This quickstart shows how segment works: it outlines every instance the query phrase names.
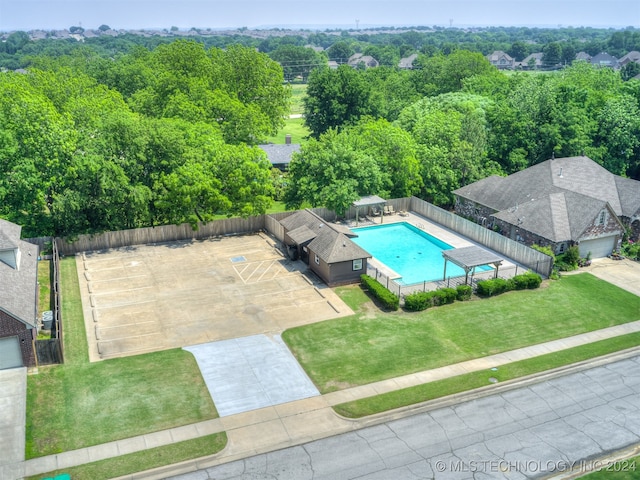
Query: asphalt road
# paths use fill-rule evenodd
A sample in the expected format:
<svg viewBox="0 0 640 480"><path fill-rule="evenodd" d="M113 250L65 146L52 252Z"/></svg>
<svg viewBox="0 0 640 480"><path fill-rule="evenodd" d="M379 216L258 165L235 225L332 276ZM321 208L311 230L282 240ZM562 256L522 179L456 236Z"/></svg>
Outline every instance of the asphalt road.
<svg viewBox="0 0 640 480"><path fill-rule="evenodd" d="M357 479L361 480L458 479L511 479L540 478L584 467L586 459L602 458L612 452L640 443L640 357L635 357L503 393L424 413L274 452L175 477L174 480L227 480L236 479L321 480ZM640 471L640 466L627 461L622 468ZM596 465L602 469L611 468L605 461Z"/></svg>

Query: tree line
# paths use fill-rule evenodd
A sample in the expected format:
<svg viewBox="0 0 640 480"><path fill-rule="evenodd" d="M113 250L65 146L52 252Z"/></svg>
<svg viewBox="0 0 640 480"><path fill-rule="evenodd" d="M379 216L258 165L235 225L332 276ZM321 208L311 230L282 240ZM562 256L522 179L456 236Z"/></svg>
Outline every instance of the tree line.
<svg viewBox="0 0 640 480"><path fill-rule="evenodd" d="M378 68L361 71L345 66L314 71L310 76L305 103L305 120L312 137L290 164L289 188L284 192L288 207L298 207L307 201L314 206L324 205L341 213L359 196L373 194L391 197L415 195L441 206L451 206L453 190L490 175L507 175L551 158L587 155L613 173L640 180L640 80L624 82L617 71L580 62L560 71L547 73L499 72L481 54L457 50L450 55L419 58L421 69L409 72Z"/></svg>
<svg viewBox="0 0 640 480"><path fill-rule="evenodd" d="M323 205L342 213L359 195L374 194L390 197L415 195L442 206L450 205L452 190L491 174L506 175L555 156L587 155L615 173L640 179L640 81L624 82L618 72L581 63L553 73L499 72L480 53L457 49L449 54L419 55L414 71L385 66L361 71L344 65L334 70L322 66L311 71L303 110L311 135L284 178L274 175L263 151L254 146L280 129L289 110L290 93L282 66L266 54L248 46L209 47L195 40L180 40L150 48L134 44L127 53L105 56L82 44L65 55L31 55L27 70L0 72L0 216L23 225L25 235L70 235L172 223L208 221L219 216L263 214L276 196L290 207Z"/></svg>
<svg viewBox="0 0 640 480"><path fill-rule="evenodd" d="M171 223L207 221L218 215L250 215L263 213L273 199L270 165L261 149L253 146L260 139L278 131L289 108L290 91L283 83L282 68L266 55L241 46L205 49L203 45L193 41L176 41L151 51L141 46L115 60L80 53L55 59L44 56L34 58L28 72L0 72L0 216L23 226L24 235L71 235Z"/></svg>

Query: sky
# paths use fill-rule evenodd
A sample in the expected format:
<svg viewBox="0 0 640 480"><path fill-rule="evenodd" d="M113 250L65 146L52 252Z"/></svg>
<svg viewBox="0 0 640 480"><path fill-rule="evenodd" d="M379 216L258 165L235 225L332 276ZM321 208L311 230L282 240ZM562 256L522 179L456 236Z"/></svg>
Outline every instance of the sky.
<svg viewBox="0 0 640 480"><path fill-rule="evenodd" d="M93 30L104 24L114 29L162 29L174 26L185 30L193 27L217 29L245 27L250 28L282 26L303 26L323 29L329 26L348 28L362 28L368 26L521 26L584 26L621 28L629 25L640 29L640 0L314 0L57 0L0 0L0 31L44 29L61 29L78 26Z"/></svg>

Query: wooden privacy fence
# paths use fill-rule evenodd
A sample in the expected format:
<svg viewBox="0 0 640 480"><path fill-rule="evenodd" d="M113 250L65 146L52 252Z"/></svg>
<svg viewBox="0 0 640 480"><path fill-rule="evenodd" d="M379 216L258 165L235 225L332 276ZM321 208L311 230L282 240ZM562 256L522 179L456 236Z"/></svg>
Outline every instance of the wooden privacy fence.
<svg viewBox="0 0 640 480"><path fill-rule="evenodd" d="M410 209L416 213L421 215L468 238L513 260L547 278L551 274L553 266L553 259L549 256L515 241L448 211L444 210L416 197L412 197Z"/></svg>
<svg viewBox="0 0 640 480"><path fill-rule="evenodd" d="M57 238L60 255L71 255L85 251L97 251L136 245L173 242L183 240L203 239L223 235L249 233L260 231L265 228L265 215L244 219L238 218L223 219L201 224L196 231L188 224L160 226L109 232L93 235L81 235L76 239L70 240Z"/></svg>

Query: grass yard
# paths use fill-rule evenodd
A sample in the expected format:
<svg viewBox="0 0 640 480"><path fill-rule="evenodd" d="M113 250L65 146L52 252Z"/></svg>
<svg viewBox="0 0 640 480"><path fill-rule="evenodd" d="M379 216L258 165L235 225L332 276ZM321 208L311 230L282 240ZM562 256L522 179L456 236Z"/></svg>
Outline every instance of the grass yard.
<svg viewBox="0 0 640 480"><path fill-rule="evenodd" d="M584 480L634 480L640 478L640 456L634 457L616 462L610 462L606 460L599 462L597 470L580 478Z"/></svg>
<svg viewBox="0 0 640 480"><path fill-rule="evenodd" d="M267 138L265 143L285 144L285 138L287 134L290 134L292 139L292 143L303 144L307 141L307 137L310 135L310 131L304 124L304 118L289 118L285 120L285 126L279 131L277 135Z"/></svg>
<svg viewBox="0 0 640 480"><path fill-rule="evenodd" d="M136 472L147 470L166 465L169 458L172 463L210 455L220 451L225 446L227 438L225 433L218 433L191 440L171 444L113 458L90 463L75 467L68 468L30 477L29 480L38 480L44 477L52 477L65 473L69 474L73 480L105 480L130 474Z"/></svg>
<svg viewBox="0 0 640 480"><path fill-rule="evenodd" d="M290 329L284 332L283 337L299 361L321 392L325 393L493 354L640 319L640 298L589 274L580 274L564 277L558 281L544 282L542 289L510 292L493 298L453 304L417 313L400 312L384 313L372 306L358 286L336 290L352 308L356 307L356 315Z"/></svg>
<svg viewBox="0 0 640 480"><path fill-rule="evenodd" d="M502 382L576 363L593 358L637 346L640 342L640 333L634 333L600 341L500 366L497 370L487 370L470 373L403 389L334 406L336 412L348 418L358 418L450 395L488 386L492 377Z"/></svg>
<svg viewBox="0 0 640 480"><path fill-rule="evenodd" d="M26 459L57 453L205 420L217 417L217 413L192 353L177 349L93 363L88 362L87 345L75 258L66 258L61 261L61 277L65 365L41 367L38 374L28 376ZM167 458L168 464L175 459Z"/></svg>
<svg viewBox="0 0 640 480"><path fill-rule="evenodd" d="M46 311L52 310L51 285L52 280L51 261L49 260L38 260L38 280L39 288L38 311L38 316L41 317L43 312Z"/></svg>
<svg viewBox="0 0 640 480"><path fill-rule="evenodd" d="M291 84L292 92L291 103L291 107L290 114L304 114L304 107L303 100L306 96L307 88L307 84Z"/></svg>

